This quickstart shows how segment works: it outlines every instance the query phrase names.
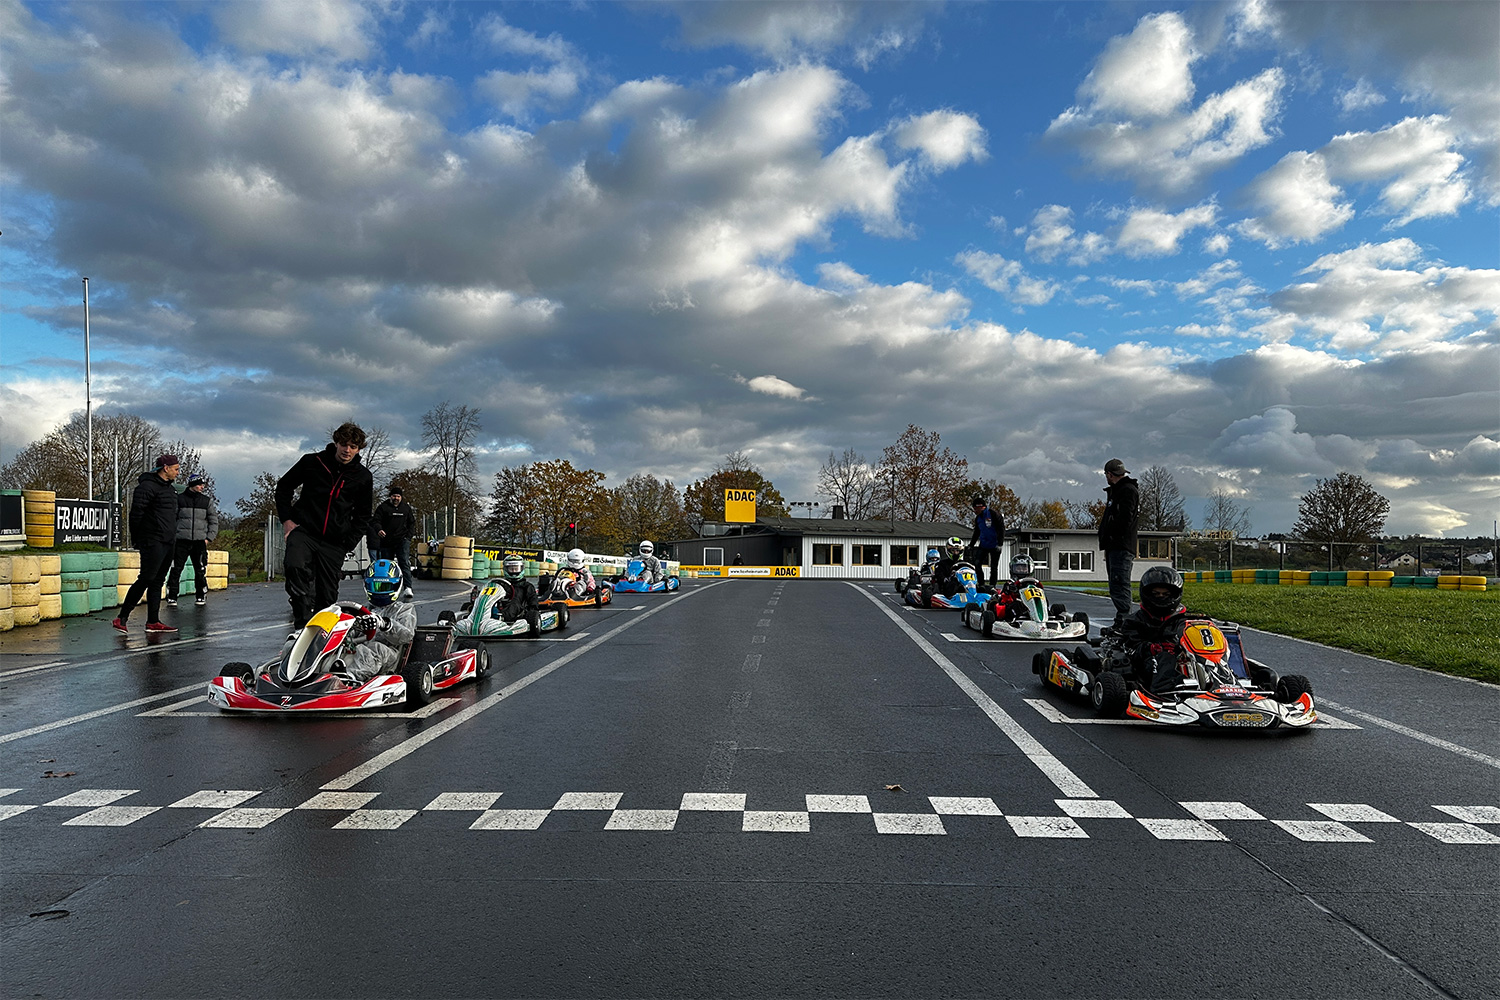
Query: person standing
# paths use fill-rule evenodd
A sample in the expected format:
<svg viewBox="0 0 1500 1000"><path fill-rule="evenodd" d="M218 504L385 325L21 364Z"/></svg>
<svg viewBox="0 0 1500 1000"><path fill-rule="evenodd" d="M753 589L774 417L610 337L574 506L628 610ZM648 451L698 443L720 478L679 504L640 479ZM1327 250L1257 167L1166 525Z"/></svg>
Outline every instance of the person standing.
<svg viewBox="0 0 1500 1000"><path fill-rule="evenodd" d="M175 633L178 629L159 620L163 584L173 559L177 529L178 495L173 485L180 471L180 461L176 455L164 454L157 459L155 470L141 474L132 498L128 524L132 540L141 556L139 575L127 592L118 616L112 622L113 628L122 633L128 633L128 617L144 596L147 604L148 618L145 630L148 634Z"/></svg>
<svg viewBox="0 0 1500 1000"><path fill-rule="evenodd" d="M976 551L976 566L980 586L984 585L984 568L988 564L990 574L989 587L994 588L999 586L998 570L1005 527L1003 516L990 508L985 497L977 495L970 500L975 516L974 529L969 548Z"/></svg>
<svg viewBox="0 0 1500 1000"><path fill-rule="evenodd" d="M1132 613L1131 580L1134 558L1137 547L1137 523L1139 512L1139 491L1137 481L1131 478L1121 459L1113 458L1104 465L1106 504L1098 529L1099 544L1104 556L1110 596L1116 611L1111 630L1117 631L1127 616Z"/></svg>
<svg viewBox="0 0 1500 1000"><path fill-rule="evenodd" d="M294 618L301 625L317 610L336 603L343 560L366 533L372 516L373 483L371 474L358 459L366 440L363 430L349 421L335 430L332 441L322 452L307 453L278 481L275 493L277 515L282 523L286 544L284 560L285 587Z"/></svg>
<svg viewBox="0 0 1500 1000"><path fill-rule="evenodd" d="M218 532L218 514L213 500L206 492L206 481L197 475L190 477L186 490L178 498L175 556L167 580L166 605L176 607L181 573L190 558L195 571L196 603L200 607L206 604L206 591L207 543L215 539Z"/></svg>
<svg viewBox="0 0 1500 1000"><path fill-rule="evenodd" d="M395 560L400 569L405 586L401 596L409 597L414 595L410 583L413 577L409 564L410 539L416 522L415 510L403 498L404 488L400 483L390 486L388 499L382 502L374 511L368 543L372 560L383 558Z"/></svg>

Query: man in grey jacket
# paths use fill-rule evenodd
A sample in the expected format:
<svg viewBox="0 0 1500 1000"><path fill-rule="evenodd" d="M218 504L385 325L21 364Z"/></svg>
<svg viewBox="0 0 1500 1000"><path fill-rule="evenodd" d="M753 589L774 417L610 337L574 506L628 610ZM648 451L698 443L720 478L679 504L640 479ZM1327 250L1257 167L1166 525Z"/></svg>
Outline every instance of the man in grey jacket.
<svg viewBox="0 0 1500 1000"><path fill-rule="evenodd" d="M182 570L191 557L194 569L196 590L196 604L202 607L206 602L207 543L215 539L218 532L218 514L213 500L206 492L206 482L201 476L192 476L185 491L178 499L177 524L174 561L167 581L167 605L176 608Z"/></svg>

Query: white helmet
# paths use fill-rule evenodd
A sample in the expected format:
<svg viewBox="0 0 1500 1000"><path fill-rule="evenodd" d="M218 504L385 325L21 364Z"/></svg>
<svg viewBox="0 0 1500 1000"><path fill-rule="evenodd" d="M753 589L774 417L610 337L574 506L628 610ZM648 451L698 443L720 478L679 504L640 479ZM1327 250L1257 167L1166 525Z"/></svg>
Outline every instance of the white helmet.
<svg viewBox="0 0 1500 1000"><path fill-rule="evenodd" d="M585 554L581 548L573 548L566 553L566 560L568 567L576 570L584 568Z"/></svg>
<svg viewBox="0 0 1500 1000"><path fill-rule="evenodd" d="M644 540L639 543L638 550L639 554L643 556L651 556L654 552L654 545L648 540Z"/></svg>

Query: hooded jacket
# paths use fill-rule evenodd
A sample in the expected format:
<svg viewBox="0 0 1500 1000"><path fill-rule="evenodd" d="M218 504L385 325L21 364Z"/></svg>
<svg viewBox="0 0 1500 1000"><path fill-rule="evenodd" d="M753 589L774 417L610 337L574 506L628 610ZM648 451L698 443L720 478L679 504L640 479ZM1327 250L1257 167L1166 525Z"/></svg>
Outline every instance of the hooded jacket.
<svg viewBox="0 0 1500 1000"><path fill-rule="evenodd" d="M1102 551L1124 550L1134 556L1137 549L1137 524L1139 513L1139 492L1137 480L1127 475L1112 485L1104 487L1107 497L1105 510L1099 524L1098 533L1100 547Z"/></svg>
<svg viewBox="0 0 1500 1000"><path fill-rule="evenodd" d="M178 495L172 482L163 480L155 470L141 474L132 497L129 518L130 538L137 548L150 543L173 543L177 533Z"/></svg>
<svg viewBox="0 0 1500 1000"><path fill-rule="evenodd" d="M211 541L216 538L218 531L218 517L215 504L209 496L190 489L179 495L176 525L176 539L182 541Z"/></svg>
<svg viewBox="0 0 1500 1000"><path fill-rule="evenodd" d="M373 479L357 455L346 465L337 461L335 444L330 443L323 451L306 454L278 481L276 489L276 509L278 520L290 520L314 536L347 552L353 549L367 532L373 504ZM294 494L299 486L302 492L294 499Z"/></svg>
<svg viewBox="0 0 1500 1000"><path fill-rule="evenodd" d="M385 500L376 508L370 525L371 545L375 547L398 547L404 541L409 540L416 523L415 510L403 499L398 502L391 499ZM383 530L385 534L384 540L379 538L378 532Z"/></svg>

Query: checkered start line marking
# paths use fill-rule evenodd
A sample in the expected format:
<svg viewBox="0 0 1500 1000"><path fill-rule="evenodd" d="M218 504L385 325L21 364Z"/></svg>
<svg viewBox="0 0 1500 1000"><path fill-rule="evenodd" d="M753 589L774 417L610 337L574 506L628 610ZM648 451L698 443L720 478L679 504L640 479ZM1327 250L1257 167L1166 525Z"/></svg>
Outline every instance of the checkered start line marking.
<svg viewBox="0 0 1500 1000"><path fill-rule="evenodd" d="M1133 820L1158 840L1228 841L1215 822L1269 822L1299 841L1317 843L1369 843L1373 840L1350 824L1406 825L1444 844L1500 845L1500 837L1484 827L1500 825L1500 805L1435 805L1431 807L1458 822L1405 821L1364 803L1306 803L1326 820L1269 820L1262 813L1238 801L1183 801L1178 804L1195 818L1134 817L1114 800L1091 798L1055 798L1062 816L1008 815L989 797L929 796L930 812L876 812L865 794L807 794L804 810L749 810L747 793L687 792L676 809L620 809L623 792L564 792L550 809L496 809L503 792L442 792L420 809L369 809L381 792L323 791L293 807L253 807L244 804L262 793L258 790L201 790L164 806L115 804L138 793L135 789L82 789L41 804L0 804L0 822L36 809L85 809L61 824L75 827L127 826L164 809L214 810L198 827L208 829L261 829L297 810L347 812L332 828L346 830L394 830L423 812L477 812L470 830L535 831L555 812L608 812L603 831L673 831L682 813L703 812L739 813L742 833L810 833L815 815L838 814L869 815L878 834L946 835L943 817L968 816L1003 819L1018 838L1089 839L1079 820ZM0 789L0 799L22 790Z"/></svg>

